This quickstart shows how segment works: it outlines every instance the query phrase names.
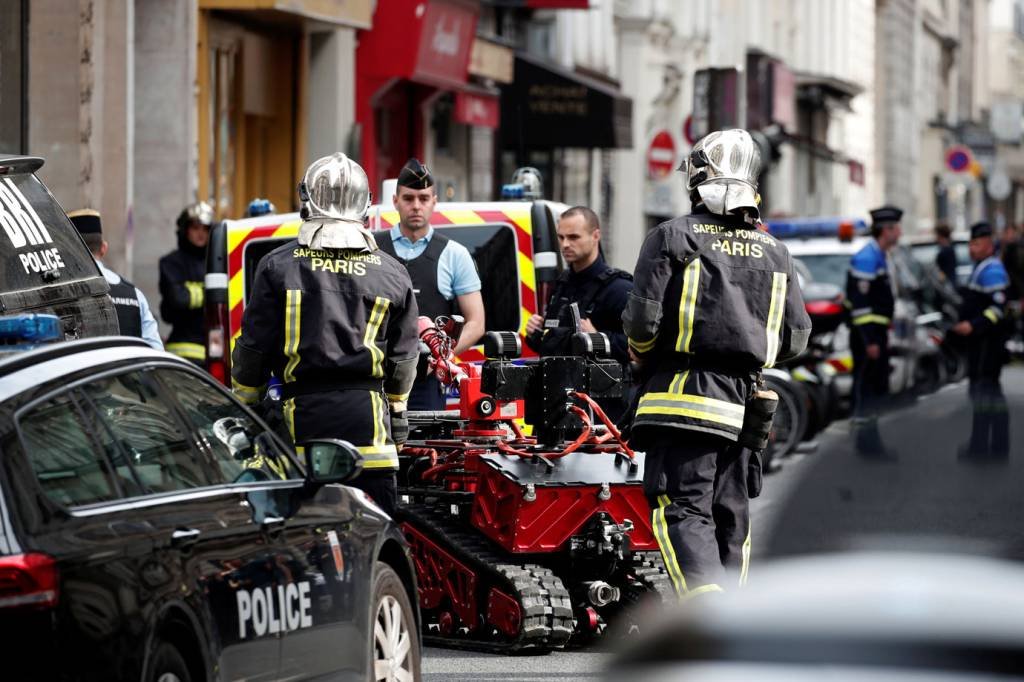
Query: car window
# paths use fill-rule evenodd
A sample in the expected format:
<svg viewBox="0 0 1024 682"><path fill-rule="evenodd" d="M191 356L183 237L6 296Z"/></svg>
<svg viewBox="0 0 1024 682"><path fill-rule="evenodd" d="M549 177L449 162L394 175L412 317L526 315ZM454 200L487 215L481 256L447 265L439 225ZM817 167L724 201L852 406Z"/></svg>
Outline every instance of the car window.
<svg viewBox="0 0 1024 682"><path fill-rule="evenodd" d="M91 438L81 411L69 392L37 404L19 418L18 425L24 451L43 492L54 502L65 507L71 507L119 499L113 468Z"/></svg>
<svg viewBox="0 0 1024 682"><path fill-rule="evenodd" d="M264 430L236 402L210 383L188 372L168 369L159 369L155 373L181 405L188 421L213 455L220 483L254 480L301 478L295 464L286 454L276 451L270 439L256 439Z"/></svg>
<svg viewBox="0 0 1024 682"><path fill-rule="evenodd" d="M0 178L0 224L5 228L0 231L0 251L7 265L0 269L0 291L17 291L100 276L97 268L73 226L43 184L32 174L15 174Z"/></svg>
<svg viewBox="0 0 1024 682"><path fill-rule="evenodd" d="M174 408L159 392L144 372L137 371L93 380L80 388L94 408L104 428L104 438L111 437L115 441L107 446L113 449L119 448L128 454L132 469L145 490L152 493L179 491L211 484L210 477L204 467L198 450L193 446L181 424L174 417Z"/></svg>
<svg viewBox="0 0 1024 682"><path fill-rule="evenodd" d="M813 281L829 283L844 288L848 269L851 258L850 254L823 254L821 255L802 255L797 257L803 264L809 272Z"/></svg>
<svg viewBox="0 0 1024 682"><path fill-rule="evenodd" d="M518 252L513 228L503 224L482 224L482 225L434 228L442 235L465 246L475 262L481 281L487 331L519 330L520 325L520 287L508 285L519 280L518 269Z"/></svg>

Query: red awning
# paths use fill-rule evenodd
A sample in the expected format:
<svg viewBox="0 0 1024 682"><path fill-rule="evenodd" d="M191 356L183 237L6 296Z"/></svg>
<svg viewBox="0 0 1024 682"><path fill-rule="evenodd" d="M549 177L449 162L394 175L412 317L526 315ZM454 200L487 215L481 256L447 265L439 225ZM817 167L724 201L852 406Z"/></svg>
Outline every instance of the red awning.
<svg viewBox="0 0 1024 682"><path fill-rule="evenodd" d="M526 0L525 4L529 8L574 9L589 9L589 0Z"/></svg>
<svg viewBox="0 0 1024 682"><path fill-rule="evenodd" d="M462 90L455 93L454 118L456 122L466 125L484 127L494 129L498 128L500 119L500 102L498 94L493 94L489 92L480 90Z"/></svg>
<svg viewBox="0 0 1024 682"><path fill-rule="evenodd" d="M372 29L360 35L357 53L358 69L362 76L377 79L401 78L445 88L458 88L466 83L468 69L479 9L479 3L472 0L388 0L377 4Z"/></svg>

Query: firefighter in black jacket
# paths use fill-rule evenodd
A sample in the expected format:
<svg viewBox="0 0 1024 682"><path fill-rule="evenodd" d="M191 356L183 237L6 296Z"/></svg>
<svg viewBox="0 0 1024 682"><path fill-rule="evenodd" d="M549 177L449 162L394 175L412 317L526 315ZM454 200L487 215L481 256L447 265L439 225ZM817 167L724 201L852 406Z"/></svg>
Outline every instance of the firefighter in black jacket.
<svg viewBox="0 0 1024 682"><path fill-rule="evenodd" d="M213 208L206 202L198 202L183 209L176 220L178 249L159 259L159 288L161 296L160 310L161 316L172 328L165 347L168 351L201 365L205 362L204 315L203 307L206 247L214 220Z"/></svg>
<svg viewBox="0 0 1024 682"><path fill-rule="evenodd" d="M884 206L870 212L872 220L872 239L852 257L847 275L846 292L846 305L850 308L851 334L850 344L853 357L854 384L853 388L854 422L857 450L866 455L886 455L878 429L878 415L889 392L889 327L892 321L895 303L886 253L898 242L901 235L901 209L890 206Z"/></svg>
<svg viewBox="0 0 1024 682"><path fill-rule="evenodd" d="M271 373L282 382L283 416L296 445L313 438L341 438L355 445L364 459L363 473L351 484L367 492L386 512L393 513L396 503L397 450L407 437L406 403L415 375L418 339L416 330L417 308L410 278L401 264L377 248L375 240L362 223L369 205L368 180L362 168L341 153L317 160L308 168L299 189L304 219L297 238L269 253L259 264L232 357L232 384L235 392L245 403L259 402Z"/></svg>
<svg viewBox="0 0 1024 682"><path fill-rule="evenodd" d="M595 212L585 206L575 206L562 213L557 223L557 233L562 254L569 268L558 278L544 316L534 314L527 322L526 343L542 356L572 355L571 340L576 331L573 325L570 307L572 303L578 303L581 331L589 333L598 332L606 334L611 344L612 357L625 365L629 362L626 336L622 329L621 317L631 289L632 275L606 264L600 249L601 233L599 219ZM624 400L617 398L601 401L602 406L611 418L617 420L625 408Z"/></svg>
<svg viewBox="0 0 1024 682"><path fill-rule="evenodd" d="M644 487L653 509L653 525L669 574L680 597L723 589L727 571L744 584L750 555L749 497L760 493L759 459L737 441L746 433L745 422L766 433L767 419L753 424L755 411L747 404L753 398L762 370L805 349L811 327L794 274L792 259L784 244L757 229L756 184L760 163L758 148L745 130L714 131L696 144L682 168L694 208L692 214L661 224L647 236L635 269L635 280L623 318L631 349L644 375L631 434L645 454Z"/></svg>
<svg viewBox="0 0 1024 682"><path fill-rule="evenodd" d="M1011 329L1007 319L1007 293L1010 286L1010 278L1002 262L995 253L992 229L988 222L980 222L972 226L969 245L970 254L975 265L967 285L962 291L963 298L959 313L959 321L950 331L967 339L969 390L973 405L973 417L971 437L965 455L1007 455L1009 448L1009 421L1006 401L1000 382L1000 376L1005 360L1005 345Z"/></svg>

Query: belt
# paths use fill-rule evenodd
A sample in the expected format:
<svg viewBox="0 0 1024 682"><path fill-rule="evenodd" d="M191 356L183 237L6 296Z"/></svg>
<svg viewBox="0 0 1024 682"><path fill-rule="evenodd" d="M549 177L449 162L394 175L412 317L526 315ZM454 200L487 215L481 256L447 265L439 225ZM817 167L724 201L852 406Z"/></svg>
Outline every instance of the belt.
<svg viewBox="0 0 1024 682"><path fill-rule="evenodd" d="M361 390L383 392L383 384L381 379L369 378L362 378L340 379L335 377L323 379L306 379L282 385L281 390L281 399L285 400L301 396L319 393L348 390Z"/></svg>

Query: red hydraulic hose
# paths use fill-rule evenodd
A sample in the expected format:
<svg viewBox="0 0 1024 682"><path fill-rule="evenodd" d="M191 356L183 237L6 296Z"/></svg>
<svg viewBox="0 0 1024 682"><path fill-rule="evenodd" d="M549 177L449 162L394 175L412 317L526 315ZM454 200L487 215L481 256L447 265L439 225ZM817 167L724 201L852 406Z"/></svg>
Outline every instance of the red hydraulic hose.
<svg viewBox="0 0 1024 682"><path fill-rule="evenodd" d="M589 396L580 392L573 392L571 395L575 398L582 400L590 406L598 417L608 429L609 432L616 441L621 445L625 452L631 459L635 458L635 453L622 438L621 434L614 424L607 416L599 405Z"/></svg>

